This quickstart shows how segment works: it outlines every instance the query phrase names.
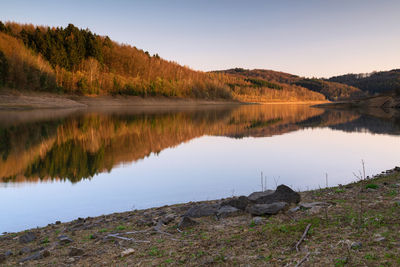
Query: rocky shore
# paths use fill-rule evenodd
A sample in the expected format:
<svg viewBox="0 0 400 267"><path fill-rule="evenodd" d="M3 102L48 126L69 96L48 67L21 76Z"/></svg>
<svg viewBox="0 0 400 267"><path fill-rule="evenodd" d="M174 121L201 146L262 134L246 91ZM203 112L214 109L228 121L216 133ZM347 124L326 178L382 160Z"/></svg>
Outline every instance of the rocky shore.
<svg viewBox="0 0 400 267"><path fill-rule="evenodd" d="M6 233L0 237L0 266L177 266L208 266L212 265L235 266L323 266L395 266L400 264L400 168L396 168L371 178L367 177L349 185L321 189L298 193L284 185L279 185L277 189L253 193L249 195L218 200L174 205L107 215L91 218L82 218L66 223L56 222L47 226L18 233Z"/></svg>

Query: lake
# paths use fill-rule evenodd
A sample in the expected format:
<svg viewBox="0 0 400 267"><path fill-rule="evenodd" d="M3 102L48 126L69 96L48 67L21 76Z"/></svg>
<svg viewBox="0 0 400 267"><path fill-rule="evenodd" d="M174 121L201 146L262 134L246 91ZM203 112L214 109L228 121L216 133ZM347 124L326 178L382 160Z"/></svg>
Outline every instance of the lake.
<svg viewBox="0 0 400 267"><path fill-rule="evenodd" d="M78 218L193 201L208 200L246 194L261 190L261 173L263 174L264 188L273 189L280 184L285 184L298 191L349 183L356 180L362 168L361 160L365 162L366 175L372 175L399 165L400 137L400 122L384 115L380 116L363 115L352 111L325 110L304 105L271 104L265 105L182 107L178 109L159 108L90 110L56 110L0 111L0 232L12 232Z"/></svg>

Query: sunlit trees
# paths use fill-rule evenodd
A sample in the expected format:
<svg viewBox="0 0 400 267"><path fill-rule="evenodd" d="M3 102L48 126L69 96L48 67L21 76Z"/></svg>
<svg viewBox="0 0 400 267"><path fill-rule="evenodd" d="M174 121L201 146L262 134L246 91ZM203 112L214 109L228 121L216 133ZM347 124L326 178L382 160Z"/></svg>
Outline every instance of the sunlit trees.
<svg viewBox="0 0 400 267"><path fill-rule="evenodd" d="M4 39L0 49L4 53L4 57L9 66L5 85L10 87L39 90L62 91L75 94L91 94L110 95L125 94L145 97L152 96L206 98L212 99L219 98L244 100L248 98L252 101L281 100L323 100L324 96L309 91L305 88L287 85L261 77L244 76L239 77L226 73L209 73L193 70L173 62L164 60L157 54L151 56L148 52L129 45L115 43L107 37L98 36L87 29L80 29L71 24L64 28L36 27L30 24L5 23L0 25L0 31ZM18 48L13 50L14 43ZM246 69L241 72L246 75Z"/></svg>

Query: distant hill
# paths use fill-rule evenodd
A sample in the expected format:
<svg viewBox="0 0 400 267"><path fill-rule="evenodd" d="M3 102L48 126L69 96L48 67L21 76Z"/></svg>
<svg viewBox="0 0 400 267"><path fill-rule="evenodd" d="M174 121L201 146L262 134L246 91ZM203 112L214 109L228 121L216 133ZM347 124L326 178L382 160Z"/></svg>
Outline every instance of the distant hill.
<svg viewBox="0 0 400 267"><path fill-rule="evenodd" d="M327 81L322 79L300 77L296 75L269 70L259 69L250 70L239 68L225 70L220 72L241 77L247 80L251 81L255 84L261 84L267 81L273 87L274 85L283 86L288 86L297 90L302 90L301 88L306 89L320 93L330 100L336 100L353 98L362 96L364 95L362 91L356 87L336 82Z"/></svg>
<svg viewBox="0 0 400 267"><path fill-rule="evenodd" d="M251 77L232 75L228 73L196 71L173 62L162 59L158 54L151 55L147 52L130 45L120 44L111 40L106 36L100 36L87 29L79 29L70 23L66 28L35 26L30 24L4 23L0 22L0 88L13 88L19 90L59 92L83 95L136 95L144 97L157 96L212 99L218 98L257 102L272 101L318 101L325 100L324 95L300 86L265 78L259 81Z"/></svg>
<svg viewBox="0 0 400 267"><path fill-rule="evenodd" d="M337 82L349 85L354 86L370 94L377 94L389 92L397 91L397 94L400 94L400 69L393 69L395 70L375 72L363 74L349 74L332 77L328 79L328 81Z"/></svg>

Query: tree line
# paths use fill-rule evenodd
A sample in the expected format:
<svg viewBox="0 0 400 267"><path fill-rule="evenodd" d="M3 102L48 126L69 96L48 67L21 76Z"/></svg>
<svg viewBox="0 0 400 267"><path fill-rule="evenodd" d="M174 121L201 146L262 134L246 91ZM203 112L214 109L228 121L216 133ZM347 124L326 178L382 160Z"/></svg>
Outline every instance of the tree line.
<svg viewBox="0 0 400 267"><path fill-rule="evenodd" d="M108 37L95 34L88 29L80 29L71 24L66 27L46 27L0 21L0 86L27 90L60 92L87 95L135 95L144 97L154 96L206 98L245 99L248 93L254 99L271 99L280 100L288 96L296 100L322 100L324 96L313 93L304 88L300 88L300 93L295 93L299 88L262 78L246 77L239 77L225 73L196 71L173 62L162 59L158 54L151 55L146 51L129 45L116 43Z"/></svg>

